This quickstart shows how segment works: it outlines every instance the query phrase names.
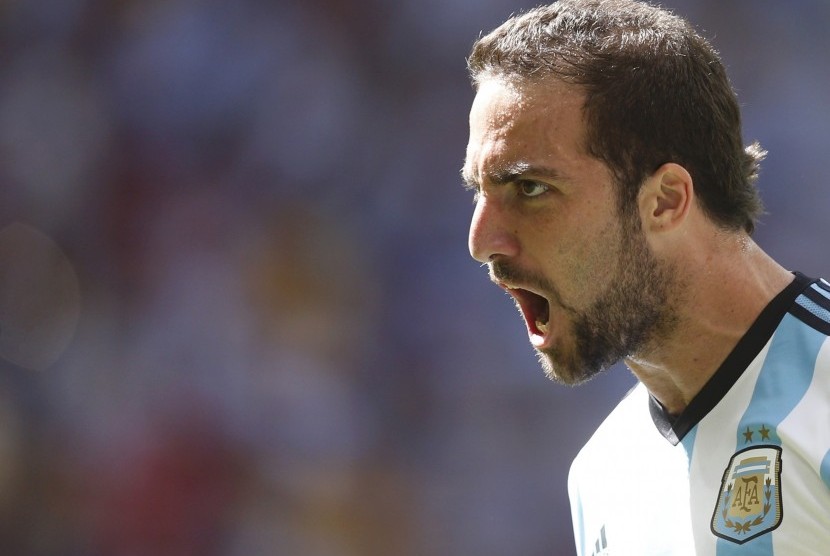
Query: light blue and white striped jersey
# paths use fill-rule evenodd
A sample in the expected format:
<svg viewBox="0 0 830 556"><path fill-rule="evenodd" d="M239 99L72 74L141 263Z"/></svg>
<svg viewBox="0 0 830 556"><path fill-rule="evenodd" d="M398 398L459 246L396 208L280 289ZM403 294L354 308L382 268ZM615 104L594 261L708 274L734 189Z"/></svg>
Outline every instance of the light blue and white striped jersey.
<svg viewBox="0 0 830 556"><path fill-rule="evenodd" d="M671 418L640 383L615 409L579 453L572 466L568 483L578 555L583 556L616 555L779 556L830 554L830 326L830 283L796 274L795 280L772 300L710 380L679 417Z"/></svg>

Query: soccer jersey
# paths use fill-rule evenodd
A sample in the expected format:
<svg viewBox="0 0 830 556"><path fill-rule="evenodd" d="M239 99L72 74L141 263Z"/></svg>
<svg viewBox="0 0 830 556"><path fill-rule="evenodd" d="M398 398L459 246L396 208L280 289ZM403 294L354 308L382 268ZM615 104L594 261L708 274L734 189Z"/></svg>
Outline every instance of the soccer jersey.
<svg viewBox="0 0 830 556"><path fill-rule="evenodd" d="M830 555L830 327L830 283L796 274L795 280L772 300L706 385L679 416L671 418L641 383L617 406L577 456L571 468L568 485L578 554L582 556L617 555L686 555L710 556Z"/></svg>

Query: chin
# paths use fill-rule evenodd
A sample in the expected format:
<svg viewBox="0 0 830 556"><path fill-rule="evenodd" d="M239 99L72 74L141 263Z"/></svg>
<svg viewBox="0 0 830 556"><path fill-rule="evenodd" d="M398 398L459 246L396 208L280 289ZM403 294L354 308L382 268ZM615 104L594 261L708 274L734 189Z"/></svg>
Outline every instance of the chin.
<svg viewBox="0 0 830 556"><path fill-rule="evenodd" d="M589 380L601 371L601 369L597 370L588 369L574 361L562 361L560 357L555 357L548 353L537 350L537 356L541 366L546 376L551 380L560 384L571 386L579 385Z"/></svg>
<svg viewBox="0 0 830 556"><path fill-rule="evenodd" d="M568 386L574 386L582 383L593 377L595 373L586 373L584 367L572 364L567 364L561 361L558 361L559 357L554 357L550 354L537 350L536 355L543 370L548 378L553 381Z"/></svg>

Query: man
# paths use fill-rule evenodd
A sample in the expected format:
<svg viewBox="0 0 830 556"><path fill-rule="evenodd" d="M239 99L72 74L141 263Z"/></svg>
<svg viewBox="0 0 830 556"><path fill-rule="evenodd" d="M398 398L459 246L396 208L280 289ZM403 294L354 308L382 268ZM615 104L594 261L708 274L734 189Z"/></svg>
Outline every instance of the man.
<svg viewBox="0 0 830 556"><path fill-rule="evenodd" d="M685 21L665 11L630 0L564 0L514 17L476 42L468 62L476 93L470 116L470 137L462 176L476 198L468 245L474 258L488 265L491 279L514 298L546 374L565 384L579 384L622 359L640 380L577 456L568 479L576 540L580 555L607 554L823 554L830 547L830 284L785 270L750 238L761 206L754 184L763 152L757 144L743 148L738 104L717 53Z"/></svg>

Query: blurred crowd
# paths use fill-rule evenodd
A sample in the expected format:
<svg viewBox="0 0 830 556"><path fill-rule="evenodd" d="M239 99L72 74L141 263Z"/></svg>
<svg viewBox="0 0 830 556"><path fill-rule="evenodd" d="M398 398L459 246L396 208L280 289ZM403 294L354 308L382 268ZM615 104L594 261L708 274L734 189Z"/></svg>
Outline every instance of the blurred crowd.
<svg viewBox="0 0 830 556"><path fill-rule="evenodd" d="M566 555L574 553L565 483L569 462L602 418L634 382L622 366L577 390L549 384L538 368L515 310L466 252L466 234L472 205L459 183L472 93L464 65L472 41L514 12L536 4L525 0L233 0L10 0L0 8L0 554L28 556L311 556ZM829 3L820 0L772 1L675 0L664 4L691 18L722 52L744 107L747 141L758 139L770 152L760 183L768 213L757 233L760 243L790 268L829 277L827 208L830 201L821 166L830 134Z"/></svg>

